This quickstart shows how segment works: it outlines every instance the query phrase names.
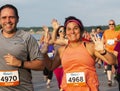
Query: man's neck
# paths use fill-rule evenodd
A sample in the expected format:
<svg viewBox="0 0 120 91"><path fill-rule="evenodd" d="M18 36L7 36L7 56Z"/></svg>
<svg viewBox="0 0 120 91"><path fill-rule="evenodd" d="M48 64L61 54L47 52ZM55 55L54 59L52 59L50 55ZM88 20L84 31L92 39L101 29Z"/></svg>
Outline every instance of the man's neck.
<svg viewBox="0 0 120 91"><path fill-rule="evenodd" d="M7 38L10 38L14 36L16 32L17 31L10 32L6 32L2 31L3 36Z"/></svg>

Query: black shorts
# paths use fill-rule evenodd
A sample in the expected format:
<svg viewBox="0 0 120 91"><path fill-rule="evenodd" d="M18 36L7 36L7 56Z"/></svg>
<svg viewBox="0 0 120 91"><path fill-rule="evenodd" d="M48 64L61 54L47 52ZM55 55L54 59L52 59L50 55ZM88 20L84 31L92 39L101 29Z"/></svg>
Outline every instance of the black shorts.
<svg viewBox="0 0 120 91"><path fill-rule="evenodd" d="M116 79L120 85L120 73L117 73L116 78Z"/></svg>
<svg viewBox="0 0 120 91"><path fill-rule="evenodd" d="M112 65L107 65L107 70L112 70ZM114 68L117 69L117 65L114 65Z"/></svg>

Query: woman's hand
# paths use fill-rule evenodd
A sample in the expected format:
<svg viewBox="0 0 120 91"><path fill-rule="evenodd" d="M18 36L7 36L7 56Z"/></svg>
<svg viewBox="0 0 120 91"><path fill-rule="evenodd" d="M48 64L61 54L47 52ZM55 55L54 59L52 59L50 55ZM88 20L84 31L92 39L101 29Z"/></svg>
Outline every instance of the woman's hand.
<svg viewBox="0 0 120 91"><path fill-rule="evenodd" d="M44 42L47 43L48 43L51 37L49 33L49 28L48 27L44 25L42 28L43 28L44 32Z"/></svg>
<svg viewBox="0 0 120 91"><path fill-rule="evenodd" d="M97 37L96 36L96 35L92 36L91 37L91 38L95 45L95 50L97 51L101 51L105 49L104 46L103 40Z"/></svg>
<svg viewBox="0 0 120 91"><path fill-rule="evenodd" d="M45 32L49 32L49 31L48 27L44 25L43 27L42 27Z"/></svg>
<svg viewBox="0 0 120 91"><path fill-rule="evenodd" d="M60 25L56 19L53 19L51 23L53 28L53 30L57 30Z"/></svg>

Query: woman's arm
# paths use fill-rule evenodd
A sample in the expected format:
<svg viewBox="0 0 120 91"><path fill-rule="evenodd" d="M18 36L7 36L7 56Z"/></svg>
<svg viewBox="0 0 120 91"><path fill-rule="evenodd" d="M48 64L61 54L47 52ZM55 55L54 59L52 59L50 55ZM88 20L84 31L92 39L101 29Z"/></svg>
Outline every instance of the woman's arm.
<svg viewBox="0 0 120 91"><path fill-rule="evenodd" d="M95 56L101 59L105 62L111 65L116 64L117 60L117 58L114 54L109 52L106 50L106 52L103 56L99 51L95 51Z"/></svg>
<svg viewBox="0 0 120 91"><path fill-rule="evenodd" d="M47 54L44 54L44 59L45 57L44 62L45 67L46 67L51 70L53 70L61 65L60 57L58 51L57 52L53 60L50 59Z"/></svg>
<svg viewBox="0 0 120 91"><path fill-rule="evenodd" d="M57 37L57 30L59 27L60 26L57 20L55 19L53 19L52 22L52 26L53 30L52 35L52 40L55 44L56 43Z"/></svg>
<svg viewBox="0 0 120 91"><path fill-rule="evenodd" d="M111 65L114 64L116 64L117 58L113 53L109 52L105 49L103 40L99 38L95 37L97 36L93 36L91 37L94 43L94 48L93 46L94 50L94 55L99 58L106 62L107 63Z"/></svg>

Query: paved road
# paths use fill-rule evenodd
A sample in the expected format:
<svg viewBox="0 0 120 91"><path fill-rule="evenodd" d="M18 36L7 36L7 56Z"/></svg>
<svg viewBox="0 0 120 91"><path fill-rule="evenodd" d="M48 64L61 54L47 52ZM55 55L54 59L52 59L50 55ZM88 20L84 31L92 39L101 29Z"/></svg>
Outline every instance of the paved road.
<svg viewBox="0 0 120 91"><path fill-rule="evenodd" d="M32 71L33 75L33 82L35 91L59 91L56 80L55 76L54 75L51 83L51 88L47 89L49 88L46 88L45 81L44 83L42 71ZM105 74L103 72L103 68L99 69L97 69L98 77L99 75L100 87L100 91L120 91L118 89L118 85L116 81L115 83L113 79L113 81L114 83L112 87L108 87L107 84L107 78Z"/></svg>

